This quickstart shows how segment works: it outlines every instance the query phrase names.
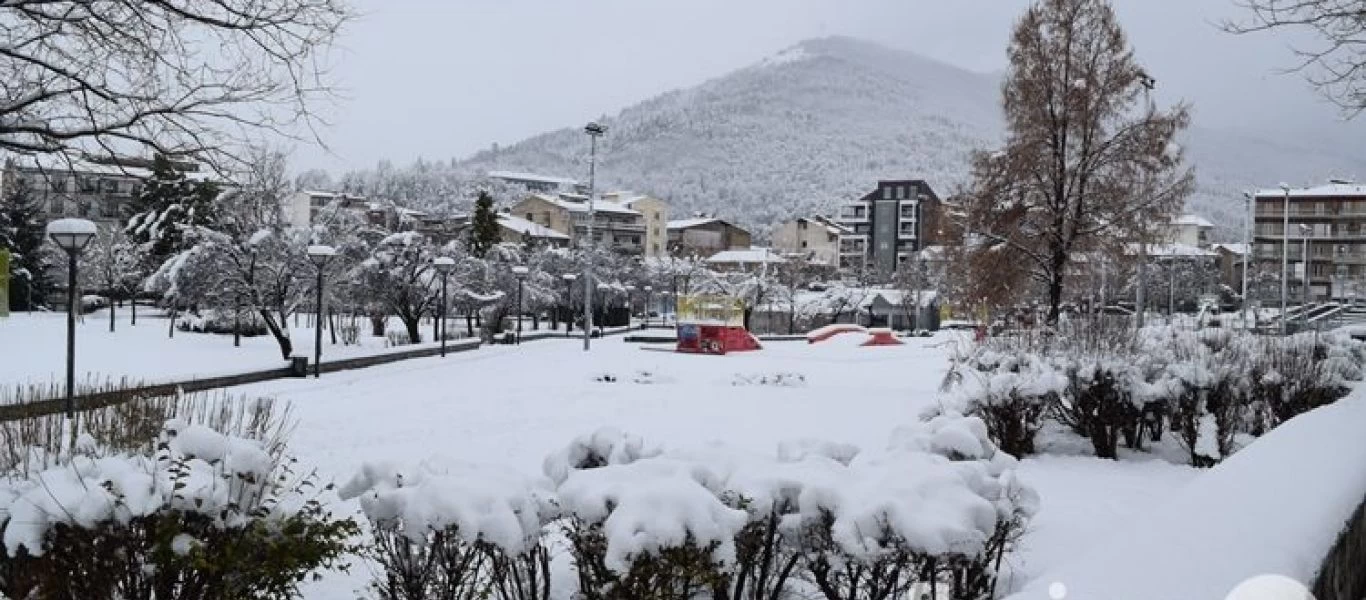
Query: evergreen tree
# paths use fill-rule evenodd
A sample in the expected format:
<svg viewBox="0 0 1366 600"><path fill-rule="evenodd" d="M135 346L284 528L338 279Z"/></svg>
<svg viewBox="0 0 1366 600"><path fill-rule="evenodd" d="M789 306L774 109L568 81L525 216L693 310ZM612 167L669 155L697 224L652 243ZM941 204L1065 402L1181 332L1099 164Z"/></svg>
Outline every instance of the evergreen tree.
<svg viewBox="0 0 1366 600"><path fill-rule="evenodd" d="M191 181L168 159L159 155L155 160L151 178L143 182L142 188L132 205L132 212L124 230L133 243L150 245L150 256L159 259L185 249L184 232L187 228L195 226L213 227L217 221L214 201L218 194L218 187L211 182Z"/></svg>
<svg viewBox="0 0 1366 600"><path fill-rule="evenodd" d="M489 250L501 241L501 233L494 207L494 201L491 195L486 191L481 190L476 201L471 223L471 230L467 239L467 247L471 254L480 258L485 257Z"/></svg>
<svg viewBox="0 0 1366 600"><path fill-rule="evenodd" d="M46 304L46 299L51 287L48 275L51 258L45 246L45 223L28 181L17 179L0 200L0 246L11 252L10 271L10 295L9 302L11 311L27 311Z"/></svg>

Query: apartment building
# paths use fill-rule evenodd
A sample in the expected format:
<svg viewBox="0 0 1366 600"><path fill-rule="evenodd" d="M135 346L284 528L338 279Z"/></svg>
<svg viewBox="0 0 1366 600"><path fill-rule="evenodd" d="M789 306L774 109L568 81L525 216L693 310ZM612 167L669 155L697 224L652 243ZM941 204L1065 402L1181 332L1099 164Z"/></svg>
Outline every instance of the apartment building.
<svg viewBox="0 0 1366 600"><path fill-rule="evenodd" d="M843 236L853 234L852 230L824 216L798 218L781 225L773 234L773 248L786 256L803 257L809 264L833 268L839 267L840 249L840 241Z"/></svg>
<svg viewBox="0 0 1366 600"><path fill-rule="evenodd" d="M1363 297L1362 279L1366 277L1366 185L1344 180L1333 180L1324 185L1298 188L1260 190L1255 195L1255 212L1252 260L1259 271L1280 277L1284 251L1288 256L1288 286L1291 301L1298 301L1304 297L1307 282L1310 301L1349 300Z"/></svg>
<svg viewBox="0 0 1366 600"><path fill-rule="evenodd" d="M646 237L648 233L645 214L616 202L602 201L594 202L591 211L587 195L561 193L557 194L531 194L510 208L510 214L569 236L572 244L579 245L586 239L590 223L592 227L594 243L623 253L642 255L646 250Z"/></svg>
<svg viewBox="0 0 1366 600"><path fill-rule="evenodd" d="M670 252L677 255L706 257L728 250L740 250L750 248L753 236L746 230L716 217L696 217L688 219L675 220L668 223L668 246Z"/></svg>
<svg viewBox="0 0 1366 600"><path fill-rule="evenodd" d="M843 269L869 269L888 276L923 247L933 244L940 204L940 200L928 183L922 180L880 181L875 189L856 201L843 206L835 221L851 232L840 237L839 267Z"/></svg>
<svg viewBox="0 0 1366 600"><path fill-rule="evenodd" d="M33 159L10 159L5 162L2 185L9 187L21 181L27 184L40 208L44 219L51 220L69 217L83 218L95 222L101 229L122 227L123 220L128 216L129 208L142 189L143 182L152 176L153 161L149 159L123 158L117 160L99 161L87 159L67 161L53 158L41 161ZM196 163L172 161L172 165L184 173L187 179L198 180L208 179Z"/></svg>
<svg viewBox="0 0 1366 600"><path fill-rule="evenodd" d="M668 204L662 200L646 195L642 195L631 192L609 192L600 197L605 201L617 204L641 213L646 228L644 240L643 255L649 258L661 258L667 255L668 247Z"/></svg>

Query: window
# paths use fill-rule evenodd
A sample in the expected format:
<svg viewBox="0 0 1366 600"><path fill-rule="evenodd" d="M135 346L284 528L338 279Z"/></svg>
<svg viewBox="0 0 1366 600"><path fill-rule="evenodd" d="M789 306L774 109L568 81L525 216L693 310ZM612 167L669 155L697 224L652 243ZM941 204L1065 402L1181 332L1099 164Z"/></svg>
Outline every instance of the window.
<svg viewBox="0 0 1366 600"><path fill-rule="evenodd" d="M77 181L78 189L82 192L97 192L97 182L95 179L88 177L78 177Z"/></svg>
<svg viewBox="0 0 1366 600"><path fill-rule="evenodd" d="M101 216L107 218L113 218L118 216L118 203L111 201L107 201L100 204L101 212Z"/></svg>
<svg viewBox="0 0 1366 600"><path fill-rule="evenodd" d="M89 217L91 214L91 202L83 200L78 202L78 215L81 217Z"/></svg>
<svg viewBox="0 0 1366 600"><path fill-rule="evenodd" d="M808 247L808 243L805 239L800 242L800 248L805 249Z"/></svg>
<svg viewBox="0 0 1366 600"><path fill-rule="evenodd" d="M653 215L653 219L656 221L660 221L662 220L661 213L657 212L656 211Z"/></svg>
<svg viewBox="0 0 1366 600"><path fill-rule="evenodd" d="M526 220L532 222L534 222L534 213L526 213Z"/></svg>
<svg viewBox="0 0 1366 600"><path fill-rule="evenodd" d="M656 254L660 253L660 247L658 243L654 243L652 246L652 252Z"/></svg>
<svg viewBox="0 0 1366 600"><path fill-rule="evenodd" d="M630 242L633 244L638 245L641 243L641 239L639 235L634 235L630 237Z"/></svg>
<svg viewBox="0 0 1366 600"><path fill-rule="evenodd" d="M806 221L798 221L798 229L801 230L806 230L808 225Z"/></svg>
<svg viewBox="0 0 1366 600"><path fill-rule="evenodd" d="M66 191L66 181L64 177L60 179L54 179L50 180L50 187L52 191L61 193Z"/></svg>
<svg viewBox="0 0 1366 600"><path fill-rule="evenodd" d="M883 189L883 200L889 200L893 199L893 188L889 186Z"/></svg>
<svg viewBox="0 0 1366 600"><path fill-rule="evenodd" d="M53 198L51 200L49 212L56 215L64 214L64 202L62 198Z"/></svg>
<svg viewBox="0 0 1366 600"><path fill-rule="evenodd" d="M906 194L907 190L905 186L898 186L897 191L897 199L903 200L907 198Z"/></svg>

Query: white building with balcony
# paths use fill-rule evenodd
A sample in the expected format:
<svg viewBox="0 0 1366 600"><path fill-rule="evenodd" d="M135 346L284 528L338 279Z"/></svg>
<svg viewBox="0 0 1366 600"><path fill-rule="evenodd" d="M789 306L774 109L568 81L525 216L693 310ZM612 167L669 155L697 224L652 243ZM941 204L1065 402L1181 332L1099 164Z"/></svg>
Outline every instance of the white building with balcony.
<svg viewBox="0 0 1366 600"><path fill-rule="evenodd" d="M1332 180L1324 185L1299 188L1259 190L1255 195L1253 259L1258 272L1280 279L1283 259L1287 264L1289 296L1293 302L1304 298L1307 281L1310 301L1360 299L1366 290L1361 284L1366 277L1366 185L1344 180Z"/></svg>

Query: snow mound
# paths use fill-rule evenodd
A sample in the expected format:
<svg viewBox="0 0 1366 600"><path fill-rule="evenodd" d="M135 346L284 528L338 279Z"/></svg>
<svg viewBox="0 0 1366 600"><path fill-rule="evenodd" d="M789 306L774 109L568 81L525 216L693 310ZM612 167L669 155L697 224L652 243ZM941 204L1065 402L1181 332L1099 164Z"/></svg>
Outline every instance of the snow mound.
<svg viewBox="0 0 1366 600"><path fill-rule="evenodd" d="M555 512L550 482L541 478L530 478L508 470L475 465L444 458L431 458L410 469L401 469L390 463L368 463L339 491L343 499L358 498L363 511L370 520L383 526L399 526L410 539L419 542L430 532L454 529L454 533L468 543L487 542L514 556L530 550L540 541L542 526Z"/></svg>
<svg viewBox="0 0 1366 600"><path fill-rule="evenodd" d="M736 535L749 520L746 512L726 506L702 481L715 478L701 475L699 464L660 458L572 472L558 490L561 506L567 515L601 527L607 541L605 565L616 572L627 572L633 557L691 543L704 548L714 545L713 558L722 565L734 562Z"/></svg>
<svg viewBox="0 0 1366 600"><path fill-rule="evenodd" d="M606 427L598 430L591 434L578 437L563 449L547 457L543 464L543 473L558 485L563 483L572 471L618 464L627 464L641 459L660 455L663 450L646 444L644 440L638 436L626 433L614 428Z"/></svg>
<svg viewBox="0 0 1366 600"><path fill-rule="evenodd" d="M1068 597L1114 600L1148 600L1161 597L1222 598L1242 582L1259 575L1276 574L1311 584L1322 560L1366 494L1366 444L1362 443L1361 424L1366 422L1366 390L1358 389L1350 397L1290 419L1193 481L1176 496L1069 563L1043 574L1011 598L1018 600L1047 599L1049 585L1058 581L1068 588Z"/></svg>

